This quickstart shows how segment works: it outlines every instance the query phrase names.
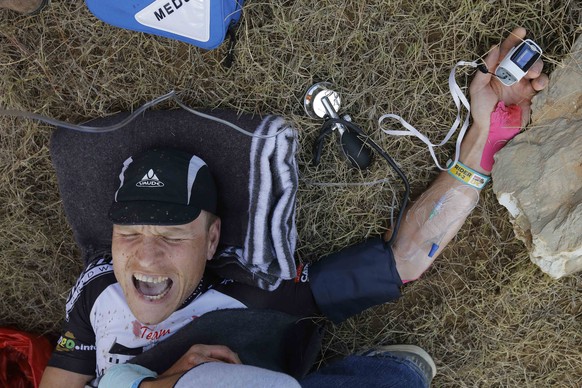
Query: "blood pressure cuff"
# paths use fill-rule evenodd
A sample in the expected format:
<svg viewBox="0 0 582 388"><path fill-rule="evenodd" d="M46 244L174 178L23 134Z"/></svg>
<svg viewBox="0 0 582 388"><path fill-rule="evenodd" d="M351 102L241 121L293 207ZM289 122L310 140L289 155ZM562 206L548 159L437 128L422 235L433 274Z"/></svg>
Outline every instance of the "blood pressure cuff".
<svg viewBox="0 0 582 388"><path fill-rule="evenodd" d="M206 49L212 49L218 47L224 40L228 29L240 19L243 0L90 0L86 0L87 7L97 17L105 22L121 28L153 34L175 39Z"/></svg>
<svg viewBox="0 0 582 388"><path fill-rule="evenodd" d="M309 267L309 280L316 303L324 315L328 317L333 323L338 323L370 307L398 299L401 295L400 290L402 282L397 271L392 249L379 237L367 240L359 244L348 247L323 258Z"/></svg>

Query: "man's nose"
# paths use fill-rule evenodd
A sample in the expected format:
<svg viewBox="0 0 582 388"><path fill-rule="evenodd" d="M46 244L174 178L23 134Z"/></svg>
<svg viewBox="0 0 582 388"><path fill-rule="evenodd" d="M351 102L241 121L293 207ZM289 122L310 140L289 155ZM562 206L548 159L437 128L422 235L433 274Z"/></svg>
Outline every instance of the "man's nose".
<svg viewBox="0 0 582 388"><path fill-rule="evenodd" d="M163 255L163 251L161 247L160 241L157 237L153 236L144 236L142 240L137 253L137 257L141 265L147 266L155 264L161 260Z"/></svg>

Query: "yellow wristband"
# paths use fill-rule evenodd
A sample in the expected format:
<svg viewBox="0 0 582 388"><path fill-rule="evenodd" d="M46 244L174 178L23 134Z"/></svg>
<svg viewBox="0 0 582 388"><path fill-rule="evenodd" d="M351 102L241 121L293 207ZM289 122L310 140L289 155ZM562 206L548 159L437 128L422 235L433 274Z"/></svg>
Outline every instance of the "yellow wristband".
<svg viewBox="0 0 582 388"><path fill-rule="evenodd" d="M480 173L466 166L458 161L455 165L451 167L448 171L449 174L458 180L466 184L474 187L480 190L490 181L490 177ZM447 168L451 165L452 161L450 159L447 164Z"/></svg>

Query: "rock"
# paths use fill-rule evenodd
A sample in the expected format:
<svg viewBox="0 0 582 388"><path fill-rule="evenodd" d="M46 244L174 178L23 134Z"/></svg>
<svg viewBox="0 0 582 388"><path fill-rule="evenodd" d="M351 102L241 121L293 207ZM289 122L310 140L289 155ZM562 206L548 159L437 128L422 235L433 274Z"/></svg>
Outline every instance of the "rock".
<svg viewBox="0 0 582 388"><path fill-rule="evenodd" d="M507 208L514 219L512 221L516 237L525 243L532 261L546 273L555 278L582 271L582 37L578 37L569 57L552 73L548 87L534 99L532 106L532 122L528 130L517 136L505 147L495 155L495 162L492 173L493 179L493 189L500 203Z"/></svg>
<svg viewBox="0 0 582 388"><path fill-rule="evenodd" d="M48 0L0 0L0 8L3 8L12 10L22 14L29 15L35 14L41 11L44 7L48 5Z"/></svg>

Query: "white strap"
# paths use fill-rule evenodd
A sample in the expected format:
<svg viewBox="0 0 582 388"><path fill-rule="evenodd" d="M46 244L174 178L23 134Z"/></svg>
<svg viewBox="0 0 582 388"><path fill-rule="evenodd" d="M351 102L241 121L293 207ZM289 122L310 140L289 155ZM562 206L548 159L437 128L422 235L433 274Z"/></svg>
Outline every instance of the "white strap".
<svg viewBox="0 0 582 388"><path fill-rule="evenodd" d="M480 64L476 61L470 62L464 61L460 61L452 68L448 81L450 92L458 111L456 119L451 128L443 140L437 144L433 144L429 139L401 117L394 114L385 114L380 117L378 121L381 130L387 134L397 136L415 136L425 143L428 147L430 153L438 168L443 171L447 171L451 168L444 168L439 164L434 151L434 147L439 147L447 143L456 131L461 121L461 102L467 111L465 118L457 139L454 162L450 166L455 165L458 161L462 141L469 126L470 112L470 104L456 82L455 77L457 67L462 66L470 66L475 68ZM382 128L383 120L390 118L398 120L406 130L388 130Z"/></svg>

